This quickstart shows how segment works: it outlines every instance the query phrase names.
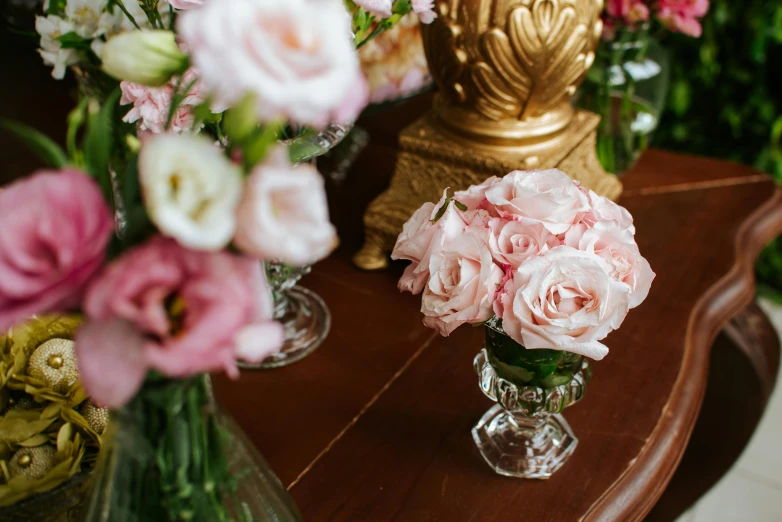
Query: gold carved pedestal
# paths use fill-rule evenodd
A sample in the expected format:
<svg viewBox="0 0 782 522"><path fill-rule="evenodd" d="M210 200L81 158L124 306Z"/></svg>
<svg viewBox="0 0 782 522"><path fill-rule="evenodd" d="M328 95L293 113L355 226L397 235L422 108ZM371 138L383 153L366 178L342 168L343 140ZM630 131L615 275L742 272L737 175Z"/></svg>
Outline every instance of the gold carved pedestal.
<svg viewBox="0 0 782 522"><path fill-rule="evenodd" d="M364 218L366 237L364 246L353 258L358 267L370 270L386 268L387 258L403 225L424 202L438 200L444 188L462 190L491 176L501 176L515 170L558 168L598 193L614 200L621 194L622 186L618 179L603 170L596 156L596 131L600 117L589 112L573 110L570 100L594 60L594 50L602 30L600 18L603 0L438 0L437 5L439 17L432 25L422 27L428 63L439 88L432 111L404 130L400 136L400 151L395 173L389 189L370 204Z"/></svg>

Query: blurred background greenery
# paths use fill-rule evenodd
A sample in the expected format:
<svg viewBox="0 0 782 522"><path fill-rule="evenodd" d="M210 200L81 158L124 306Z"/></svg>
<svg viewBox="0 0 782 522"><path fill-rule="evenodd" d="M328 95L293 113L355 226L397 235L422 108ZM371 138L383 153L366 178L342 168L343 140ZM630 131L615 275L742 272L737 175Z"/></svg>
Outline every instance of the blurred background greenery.
<svg viewBox="0 0 782 522"><path fill-rule="evenodd" d="M703 23L703 37L697 40L678 34L666 33L662 42L672 56L671 83L667 106L654 139L655 147L724 159L751 165L772 175L782 184L782 0L711 0L711 8ZM782 239L778 238L765 249L756 266L759 292L782 302Z"/></svg>

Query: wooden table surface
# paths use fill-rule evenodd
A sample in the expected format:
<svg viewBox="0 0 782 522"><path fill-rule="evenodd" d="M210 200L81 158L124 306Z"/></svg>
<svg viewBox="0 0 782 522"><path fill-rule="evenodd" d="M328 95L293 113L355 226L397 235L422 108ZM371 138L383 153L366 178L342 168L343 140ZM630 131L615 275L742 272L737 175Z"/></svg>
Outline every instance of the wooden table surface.
<svg viewBox="0 0 782 522"><path fill-rule="evenodd" d="M361 216L368 202L385 188L393 171L396 134L428 105L425 98L364 122L374 139L344 179L329 181L332 216L340 231L343 246L330 258L318 264L303 284L323 296L332 311L333 328L326 342L307 359L281 370L246 372L237 383L218 377L215 382L220 399L263 453L292 494L307 521L511 521L640 520L650 511L674 473L696 421L707 384L709 352L716 335L753 297L752 263L763 244L782 231L782 200L771 179L740 166L651 150L625 179L626 189L621 201L635 216L638 245L658 275L646 302L629 315L622 328L606 339L612 353L594 366L594 376L583 401L564 413L581 442L567 465L548 481L527 481L496 476L483 461L471 440L470 429L491 405L478 388L471 361L481 346L482 331L465 326L446 339L421 325L419 297L399 293L395 285L404 265L396 263L388 272L358 272L348 261L361 243ZM0 116L16 118L42 128L62 142L65 115L70 108L69 84L51 81L31 49L4 48L6 71L0 90ZM35 159L7 136L1 136L0 147L4 160L0 183L35 169ZM777 373L773 349L754 371L767 370L765 398Z"/></svg>

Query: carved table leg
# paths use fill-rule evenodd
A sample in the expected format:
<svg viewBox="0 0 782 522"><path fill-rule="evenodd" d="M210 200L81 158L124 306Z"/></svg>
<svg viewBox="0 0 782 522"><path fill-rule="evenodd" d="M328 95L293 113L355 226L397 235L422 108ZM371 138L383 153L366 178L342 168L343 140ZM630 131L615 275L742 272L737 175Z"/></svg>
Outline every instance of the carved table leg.
<svg viewBox="0 0 782 522"><path fill-rule="evenodd" d="M775 329L761 309L753 302L737 317L730 322L716 340L711 353L708 385L699 417L680 465L663 495L645 521L662 522L673 522L724 476L737 460L753 435L764 412L777 378L780 356L780 342Z"/></svg>

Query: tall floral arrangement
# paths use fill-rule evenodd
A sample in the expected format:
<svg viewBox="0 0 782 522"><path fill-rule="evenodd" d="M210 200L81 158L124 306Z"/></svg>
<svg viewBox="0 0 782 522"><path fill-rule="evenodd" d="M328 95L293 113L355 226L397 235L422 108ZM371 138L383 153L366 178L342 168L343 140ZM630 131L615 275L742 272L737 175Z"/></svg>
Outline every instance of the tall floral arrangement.
<svg viewBox="0 0 782 522"><path fill-rule="evenodd" d="M667 98L669 77L669 58L658 42L669 33L677 33L698 39L702 32L701 20L709 11L709 0L607 0L602 16L603 28L603 39L597 50L595 63L589 73L581 94L582 105L603 116L598 135L598 155L605 169L620 175L631 167L648 145L650 135L656 128Z"/></svg>
<svg viewBox="0 0 782 522"><path fill-rule="evenodd" d="M83 98L69 116L66 151L22 124L2 124L32 145L50 166L0 191L0 330L38 314L74 310L85 316L75 338L82 383L94 400L124 417L143 443L113 454L114 470L123 480L98 479L110 489L97 503L126 494L121 500L92 511L97 516L118 507L141 520L249 520L247 506L235 501L240 478L229 465L228 444L221 420L212 414L209 384L198 376L217 371L238 377L237 360L259 362L280 348L284 328L273 320L273 302L260 262L277 261L299 266L327 257L337 243L336 230L329 220L323 181L312 164L294 164L302 153L279 143L287 137L353 121L367 102L367 88L355 50L412 11L430 19L431 1L360 2L321 0L50 0L35 25L41 36L41 57L58 79L71 67L82 83Z"/></svg>

